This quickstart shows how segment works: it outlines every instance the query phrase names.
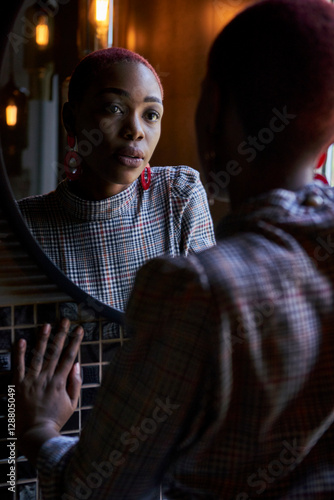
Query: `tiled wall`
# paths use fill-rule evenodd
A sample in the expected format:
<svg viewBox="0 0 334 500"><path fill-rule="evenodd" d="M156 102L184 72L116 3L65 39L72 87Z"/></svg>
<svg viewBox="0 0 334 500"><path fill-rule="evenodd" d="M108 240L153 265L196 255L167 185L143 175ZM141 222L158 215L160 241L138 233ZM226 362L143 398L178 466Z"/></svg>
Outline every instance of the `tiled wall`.
<svg viewBox="0 0 334 500"><path fill-rule="evenodd" d="M78 435L89 413L102 377L103 369L111 359L116 349L120 347L124 341L122 329L116 325L94 315L91 309L87 310L73 302L51 303L0 307L0 451L0 500L37 500L41 498L36 477L36 471L16 448L16 493L11 493L8 488L9 459L7 413L7 402L8 386L11 382L11 375L12 363L11 354L12 346L17 339L24 338L28 341L28 351L34 344L36 333L43 323L48 322L55 326L61 317L68 317L71 321L71 329L80 324L84 327L85 335L80 350L79 359L82 369L83 383L78 408L63 429L63 433L73 436Z"/></svg>

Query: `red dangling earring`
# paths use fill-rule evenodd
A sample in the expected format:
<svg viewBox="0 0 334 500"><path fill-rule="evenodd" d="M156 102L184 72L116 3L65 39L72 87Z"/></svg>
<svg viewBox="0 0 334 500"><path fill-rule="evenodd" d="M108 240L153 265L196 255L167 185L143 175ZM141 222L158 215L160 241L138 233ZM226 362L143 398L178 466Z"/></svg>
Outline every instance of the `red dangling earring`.
<svg viewBox="0 0 334 500"><path fill-rule="evenodd" d="M325 184L329 184L325 176L322 174L315 172L314 175L314 179L322 182ZM316 170L321 168L324 164L327 158L327 153L323 153L320 157L318 163L316 167Z"/></svg>
<svg viewBox="0 0 334 500"><path fill-rule="evenodd" d="M68 179L72 181L78 179L82 173L82 169L80 165L81 163L81 159L78 153L74 150L75 144L75 137L68 135L67 138L67 143L70 149L67 153L64 160L65 172Z"/></svg>
<svg viewBox="0 0 334 500"><path fill-rule="evenodd" d="M149 164L147 164L147 165L141 174L141 183L144 190L146 190L150 187L151 179L151 169ZM146 180L145 175L146 173L147 178Z"/></svg>

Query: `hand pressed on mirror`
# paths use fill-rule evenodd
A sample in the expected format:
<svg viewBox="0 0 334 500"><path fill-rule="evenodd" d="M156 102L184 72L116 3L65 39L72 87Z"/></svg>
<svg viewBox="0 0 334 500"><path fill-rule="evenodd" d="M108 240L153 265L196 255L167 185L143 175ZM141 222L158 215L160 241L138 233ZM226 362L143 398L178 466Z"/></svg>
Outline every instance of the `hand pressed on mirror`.
<svg viewBox="0 0 334 500"><path fill-rule="evenodd" d="M53 338L50 337L51 331L50 325L44 325L39 334L30 365L26 368L25 360L26 342L22 339L18 342L15 355L17 368L14 381L16 388L16 430L19 447L28 459L35 463L39 449L43 442L51 438L59 435L60 430L75 410L77 406L81 386L80 367L75 361L83 335L83 328L77 327L72 334L68 334L70 321L63 319Z"/></svg>

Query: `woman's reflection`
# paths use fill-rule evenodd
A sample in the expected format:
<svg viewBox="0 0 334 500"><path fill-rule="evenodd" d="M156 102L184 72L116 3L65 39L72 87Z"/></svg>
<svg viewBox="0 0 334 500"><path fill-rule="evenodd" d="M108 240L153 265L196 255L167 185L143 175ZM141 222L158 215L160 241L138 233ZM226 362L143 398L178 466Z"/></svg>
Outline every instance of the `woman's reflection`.
<svg viewBox="0 0 334 500"><path fill-rule="evenodd" d="M68 178L49 194L19 200L19 206L30 229L47 254L72 281L93 296L107 304L124 310L138 269L146 260L161 254L177 255L200 251L214 244L213 228L205 191L200 181L198 172L186 166L150 168L148 164L160 137L163 92L160 80L152 66L139 55L124 49L110 48L91 53L80 62L73 72L69 86L68 101L63 108L63 120L68 136L69 149L65 157L65 168Z"/></svg>

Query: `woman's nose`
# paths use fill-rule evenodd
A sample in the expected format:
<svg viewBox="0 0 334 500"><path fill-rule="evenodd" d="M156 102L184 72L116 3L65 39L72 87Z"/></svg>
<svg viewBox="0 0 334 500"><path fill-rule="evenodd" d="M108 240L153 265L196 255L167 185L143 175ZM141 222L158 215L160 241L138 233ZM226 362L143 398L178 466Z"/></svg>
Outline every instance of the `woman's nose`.
<svg viewBox="0 0 334 500"><path fill-rule="evenodd" d="M127 118L124 124L122 131L124 137L131 140L140 140L144 138L144 132L140 118L140 117L135 114L130 114Z"/></svg>

